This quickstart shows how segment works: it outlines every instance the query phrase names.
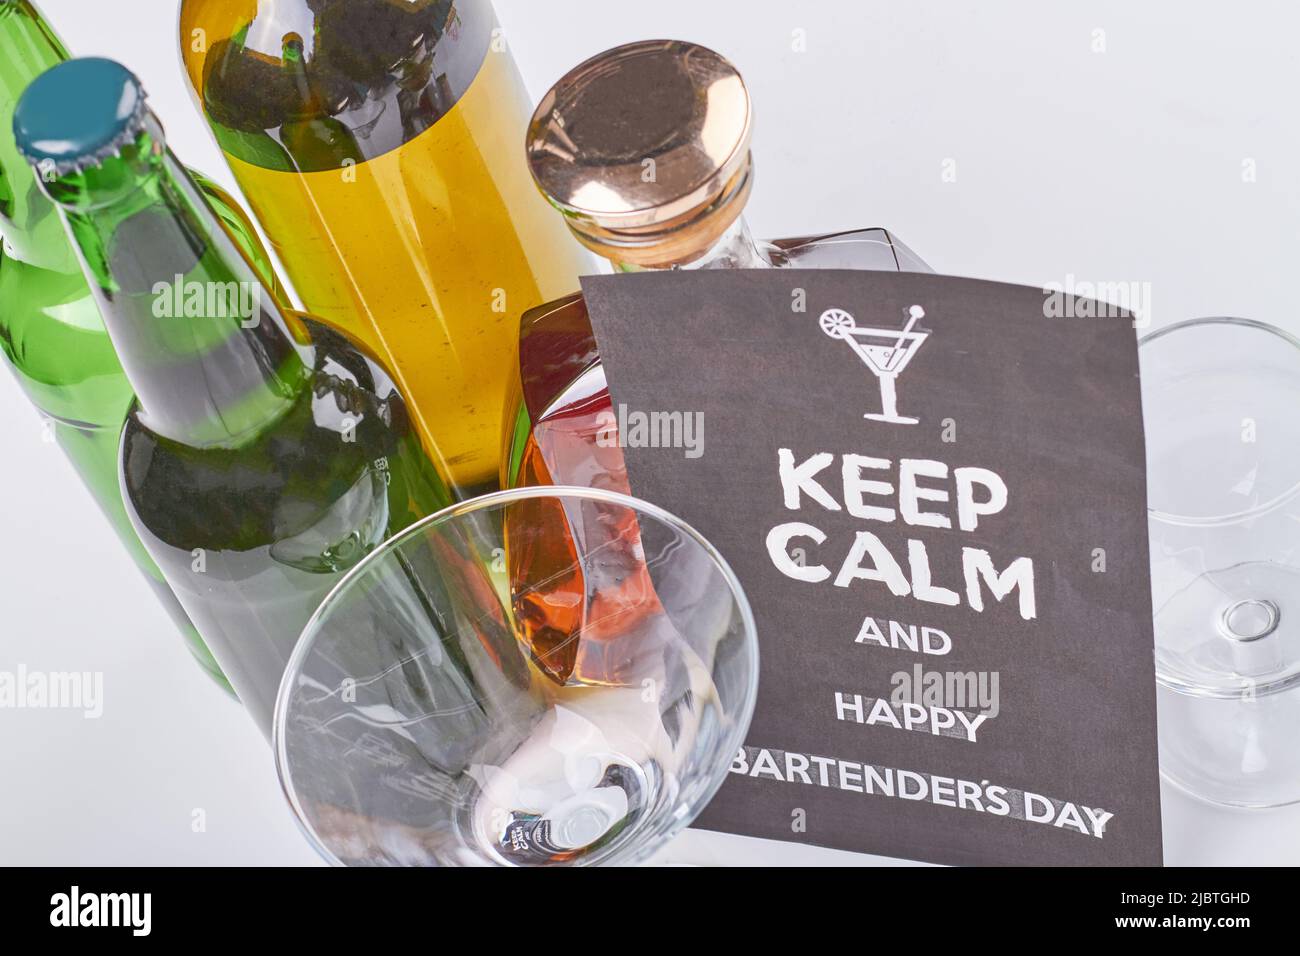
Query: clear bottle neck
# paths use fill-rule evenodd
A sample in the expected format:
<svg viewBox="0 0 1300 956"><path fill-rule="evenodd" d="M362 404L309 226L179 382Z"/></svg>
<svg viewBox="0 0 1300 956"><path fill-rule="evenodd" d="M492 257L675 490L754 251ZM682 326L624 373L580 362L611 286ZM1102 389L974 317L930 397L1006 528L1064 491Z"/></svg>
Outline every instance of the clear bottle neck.
<svg viewBox="0 0 1300 956"><path fill-rule="evenodd" d="M59 206L125 372L139 402L141 422L161 436L192 447L237 446L262 431L297 401L311 368L311 349L300 329L296 336L287 318L227 234L191 179L166 147L157 121L150 115L144 131L118 155L80 171L42 180L46 192Z"/></svg>
<svg viewBox="0 0 1300 956"><path fill-rule="evenodd" d="M675 265L659 268L612 262L616 271L625 272L726 269L750 269L773 268L779 265L780 251L772 245L755 240L742 213L716 241L696 258Z"/></svg>

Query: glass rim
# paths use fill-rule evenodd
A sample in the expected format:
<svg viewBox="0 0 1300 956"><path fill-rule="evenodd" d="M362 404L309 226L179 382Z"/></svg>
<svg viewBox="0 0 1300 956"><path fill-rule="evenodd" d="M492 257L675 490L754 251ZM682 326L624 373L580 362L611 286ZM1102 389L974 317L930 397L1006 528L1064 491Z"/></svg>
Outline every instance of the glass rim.
<svg viewBox="0 0 1300 956"><path fill-rule="evenodd" d="M630 495L582 486L546 485L496 491L458 502L423 518L384 541L344 575L319 604L298 637L278 687L272 717L271 741L277 779L298 827L312 847L330 866L346 866L316 834L299 800L287 768L285 724L291 679L315 642L308 637L330 611L341 593L367 572L372 563L377 563L428 529L500 504L539 498L576 499L619 505L653 518L694 540L718 569L730 589L737 606L745 633L752 636L753 667L743 693L737 726L742 729L739 743L742 747L756 706L761 661L756 622L745 590L726 559L709 540L685 520L658 505ZM728 763L709 786L699 811L703 810L729 775ZM640 862L647 856L632 850L623 865Z"/></svg>
<svg viewBox="0 0 1300 956"><path fill-rule="evenodd" d="M1260 516L1281 506L1300 493L1300 476L1296 481L1280 493L1269 500L1240 511L1220 515L1198 516L1183 515L1148 506L1147 513L1151 519L1170 525L1186 527L1211 527L1232 524ZM1163 326L1138 338L1139 357L1143 348L1170 334L1195 328L1214 326L1251 329L1273 335L1300 354L1300 339L1283 329L1260 320L1231 316L1208 316L1186 319Z"/></svg>

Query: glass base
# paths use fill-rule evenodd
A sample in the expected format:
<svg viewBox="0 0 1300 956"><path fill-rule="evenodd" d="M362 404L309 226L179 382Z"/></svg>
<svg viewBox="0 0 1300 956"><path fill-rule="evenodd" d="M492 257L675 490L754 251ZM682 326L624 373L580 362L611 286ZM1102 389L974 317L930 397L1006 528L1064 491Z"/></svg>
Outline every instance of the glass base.
<svg viewBox="0 0 1300 956"><path fill-rule="evenodd" d="M1172 783L1208 802L1240 808L1268 808L1300 802L1300 750L1295 747L1295 728L1300 725L1300 694L1285 693L1256 698L1233 699L1196 697L1160 685L1157 696L1158 718L1160 729L1160 761L1162 774Z"/></svg>
<svg viewBox="0 0 1300 956"><path fill-rule="evenodd" d="M1156 611L1155 628L1162 637L1157 650L1157 661L1163 682L1174 689L1196 696L1238 699L1283 692L1300 681L1300 568L1271 562L1249 562L1200 574Z"/></svg>
<svg viewBox="0 0 1300 956"><path fill-rule="evenodd" d="M466 817L460 822L464 841L499 864L531 866L591 862L622 856L634 847L644 827L653 828L662 814L671 811L677 790L676 778L662 767L644 743L646 718L653 716L634 688L584 688L572 704L558 704L544 714L524 740L513 743L513 751L496 766L481 766L474 770L475 785L465 801Z"/></svg>

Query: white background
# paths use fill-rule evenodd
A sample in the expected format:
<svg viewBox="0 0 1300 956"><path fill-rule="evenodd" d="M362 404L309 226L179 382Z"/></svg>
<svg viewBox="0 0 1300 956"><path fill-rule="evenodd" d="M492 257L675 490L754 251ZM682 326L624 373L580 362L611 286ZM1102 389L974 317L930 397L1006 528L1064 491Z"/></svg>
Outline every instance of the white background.
<svg viewBox="0 0 1300 956"><path fill-rule="evenodd" d="M662 35L702 42L730 56L745 74L755 102L757 183L748 215L757 235L768 237L887 225L939 271L1040 285L1075 281L1148 283L1154 325L1199 315L1236 314L1300 330L1290 294L1300 247L1300 126L1295 119L1297 7L1288 3L1090 2L863 2L859 0L495 0L500 17L533 97L579 60L616 43ZM0 375L0 669L103 671L106 703L99 721L60 711L0 711L0 864L315 864L278 792L268 750L251 722L200 673L55 447L42 442L40 422L7 375ZM174 0L37 0L74 52L120 58L142 77L179 157L233 188L233 183L190 100L178 62ZM1300 810L1229 813L1165 790L1168 863L1300 863ZM191 830L194 809L206 814L206 833ZM796 859L791 849L773 845L769 859ZM807 51L791 49L800 29ZM941 174L954 161L955 182Z"/></svg>

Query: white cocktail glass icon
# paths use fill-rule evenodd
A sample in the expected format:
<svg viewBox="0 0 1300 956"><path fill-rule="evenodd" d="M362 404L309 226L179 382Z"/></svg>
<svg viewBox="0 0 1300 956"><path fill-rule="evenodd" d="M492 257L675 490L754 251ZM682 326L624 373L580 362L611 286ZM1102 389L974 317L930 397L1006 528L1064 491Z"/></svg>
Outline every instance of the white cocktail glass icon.
<svg viewBox="0 0 1300 956"><path fill-rule="evenodd" d="M899 415L897 411L896 379L931 333L913 330L913 325L926 314L918 304L909 308L909 320L902 330L871 327L858 327L853 316L843 309L828 309L821 314L819 321L821 329L832 338L845 340L878 379L881 393L881 413L866 413L864 417L871 420L903 424L915 424L919 419Z"/></svg>

